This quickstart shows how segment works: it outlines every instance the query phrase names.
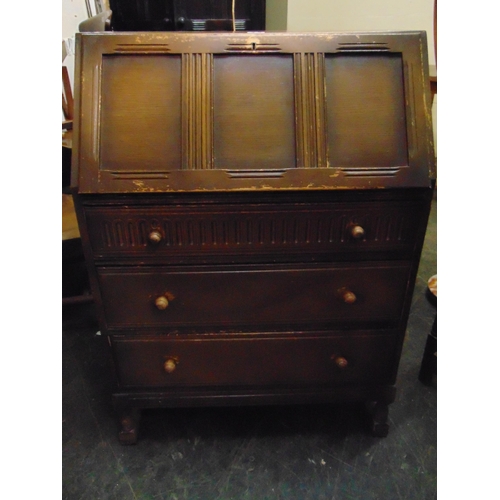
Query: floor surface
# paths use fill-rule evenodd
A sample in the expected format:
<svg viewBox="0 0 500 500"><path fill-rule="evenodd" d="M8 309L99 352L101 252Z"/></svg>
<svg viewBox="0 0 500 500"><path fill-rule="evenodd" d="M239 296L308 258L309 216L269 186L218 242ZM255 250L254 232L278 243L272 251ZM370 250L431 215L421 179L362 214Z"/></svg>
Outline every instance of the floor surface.
<svg viewBox="0 0 500 500"><path fill-rule="evenodd" d="M427 387L418 381L418 374L426 340L436 313L425 294L427 279L436 273L437 223L437 201L434 200L418 275L398 377L396 401L390 406L388 438L373 438L367 434L361 409L355 406L319 406L152 410L143 413L138 445L122 446L117 439L118 425L111 403L112 378L107 340L99 334L92 305L69 306L63 310L63 417L62 427L63 499L72 500L118 499L207 500L249 499L348 500L435 499L437 479L436 382Z"/></svg>

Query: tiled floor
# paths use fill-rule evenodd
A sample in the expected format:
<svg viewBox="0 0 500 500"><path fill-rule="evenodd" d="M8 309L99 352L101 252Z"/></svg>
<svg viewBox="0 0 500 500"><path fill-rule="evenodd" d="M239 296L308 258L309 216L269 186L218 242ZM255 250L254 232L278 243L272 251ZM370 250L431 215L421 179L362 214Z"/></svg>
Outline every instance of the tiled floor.
<svg viewBox="0 0 500 500"><path fill-rule="evenodd" d="M437 205L434 201L418 276L399 373L397 400L390 407L390 432L387 438L373 438L366 434L361 412L355 407L318 406L158 410L144 411L139 442L136 446L121 446L117 439L117 421L110 402L111 380L107 339L98 335L92 306L67 307L63 312L63 499L119 499L186 499L190 500L241 499L354 500L435 499L437 478L436 385L427 388L418 381L418 371L427 336L435 316L435 309L425 298L426 280L436 272L436 223Z"/></svg>

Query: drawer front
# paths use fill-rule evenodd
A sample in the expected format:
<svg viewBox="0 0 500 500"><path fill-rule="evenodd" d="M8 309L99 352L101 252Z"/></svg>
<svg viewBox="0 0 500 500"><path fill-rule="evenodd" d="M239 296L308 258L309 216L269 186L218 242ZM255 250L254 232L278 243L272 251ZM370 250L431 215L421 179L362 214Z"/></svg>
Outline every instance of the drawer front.
<svg viewBox="0 0 500 500"><path fill-rule="evenodd" d="M87 207L85 212L91 244L95 258L139 258L155 260L162 257L176 258L194 256L213 259L226 257L230 255L271 255L278 260L282 255L313 253L343 254L350 259L357 253L390 251L409 254L413 249L422 211L421 203L415 202L399 202L353 203L296 203L239 205L233 204L182 206L131 206Z"/></svg>
<svg viewBox="0 0 500 500"><path fill-rule="evenodd" d="M152 338L148 339L124 338L112 340L118 378L121 386L135 387L202 386L260 386L282 384L332 384L365 383L372 385L390 382L394 367L396 343L393 336L359 336L329 338L325 337L250 338L178 340Z"/></svg>
<svg viewBox="0 0 500 500"><path fill-rule="evenodd" d="M286 325L294 325L304 329L313 329L319 325L329 328L333 325L368 323L372 326L394 326L399 322L406 293L410 264L386 264L388 265L346 267L326 266L297 267L263 266L258 267L240 266L221 266L180 268L102 268L98 270L104 308L108 329L152 327L168 331L207 328L211 331L223 331L228 327L249 328L256 325L261 329L286 328Z"/></svg>

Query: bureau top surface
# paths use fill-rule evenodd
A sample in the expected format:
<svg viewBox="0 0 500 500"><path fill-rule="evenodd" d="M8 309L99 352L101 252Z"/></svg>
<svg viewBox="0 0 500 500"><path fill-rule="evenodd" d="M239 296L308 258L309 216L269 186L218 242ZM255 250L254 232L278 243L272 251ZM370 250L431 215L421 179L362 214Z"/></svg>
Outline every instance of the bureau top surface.
<svg viewBox="0 0 500 500"><path fill-rule="evenodd" d="M98 33L77 35L75 83L75 114L72 183L80 193L125 193L353 189L427 187L434 171L434 163L426 36L425 32L322 33L223 33L197 34L157 32L137 33Z"/></svg>

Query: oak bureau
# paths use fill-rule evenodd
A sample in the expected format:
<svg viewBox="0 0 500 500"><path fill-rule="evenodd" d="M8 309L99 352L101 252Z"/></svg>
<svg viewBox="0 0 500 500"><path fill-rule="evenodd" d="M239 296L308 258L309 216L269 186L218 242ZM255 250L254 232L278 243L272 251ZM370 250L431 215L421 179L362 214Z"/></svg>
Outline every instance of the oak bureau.
<svg viewBox="0 0 500 500"><path fill-rule="evenodd" d="M108 32L78 34L72 184L84 249L101 329L108 336L115 366L116 388L112 396L121 423L120 442L135 443L141 409L156 407L277 404L357 401L366 403L372 433L386 436L388 405L395 400L395 382L432 195L434 166L426 32L320 33L226 33Z"/></svg>

